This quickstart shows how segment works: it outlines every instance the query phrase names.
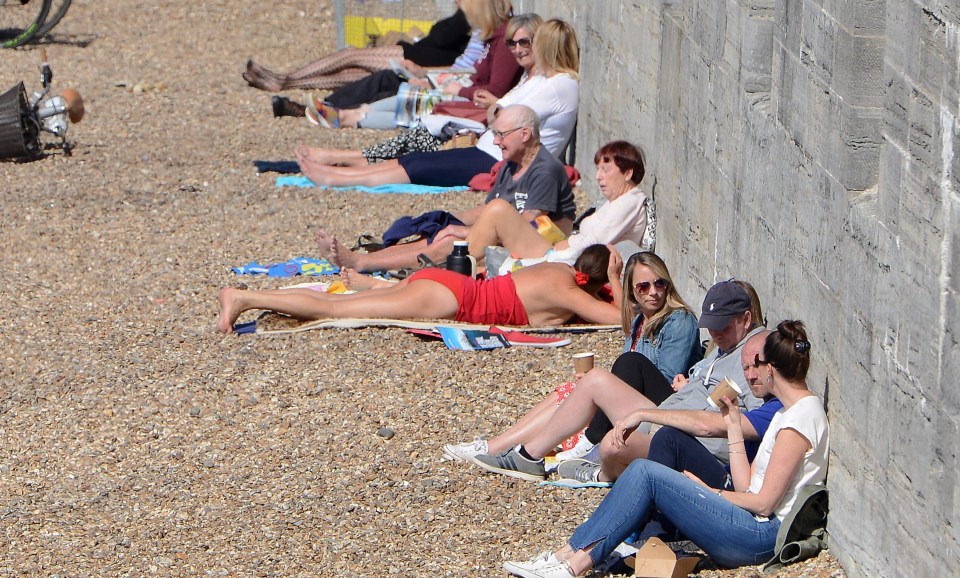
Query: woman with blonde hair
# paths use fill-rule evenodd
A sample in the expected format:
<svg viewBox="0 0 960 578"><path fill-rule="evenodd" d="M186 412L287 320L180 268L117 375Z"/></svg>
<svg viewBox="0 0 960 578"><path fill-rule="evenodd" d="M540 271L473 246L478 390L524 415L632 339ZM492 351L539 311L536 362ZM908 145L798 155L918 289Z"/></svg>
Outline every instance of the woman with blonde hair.
<svg viewBox="0 0 960 578"><path fill-rule="evenodd" d="M622 354L614 364L612 372L656 405L673 393L669 380L677 373L684 372L699 360L700 352L696 317L676 290L666 265L660 257L651 252L642 252L630 256L624 269L621 304L621 319L626 337ZM512 427L490 440L478 438L472 442L445 445L443 449L444 454L451 459L468 460L479 454L495 454L527 441L554 417L557 407L572 393L580 376L575 375L573 380L560 386L532 409ZM626 361L625 357L638 359Z"/></svg>
<svg viewBox="0 0 960 578"><path fill-rule="evenodd" d="M752 466L742 445L744 441L739 405L726 397L720 410L726 421L733 491L708 487L694 475L675 471L661 464L641 459L632 462L588 520L579 526L564 546L553 552L546 552L527 562L505 562L504 569L513 574L527 578L572 578L583 575L610 554L622 541L641 528L657 513L721 565L730 568L761 563L772 557L782 520L795 504L802 486L825 483L829 453L829 426L822 403L809 389L805 380L810 366L810 345L802 321L783 321L766 338L761 356L756 359L761 379L771 384L771 393L783 403L764 434Z"/></svg>
<svg viewBox="0 0 960 578"><path fill-rule="evenodd" d="M579 51L570 49L576 42L575 32L569 24L555 20L543 23L533 35L526 27L518 27L510 39L509 48L528 74L525 82L497 101L490 116L496 116L500 109L512 105L525 105L535 112L541 124L541 143L551 153L559 155L573 133L579 105L579 87L576 70L579 66ZM400 184L411 183L441 186L466 185L473 176L490 171L495 163L503 159L502 150L495 144L493 130L486 130L475 147L445 150L403 152L398 158L370 164L375 157L366 157L367 151L331 151L300 147L297 159L304 174L317 184L332 186ZM553 54L560 69L549 68L538 59L537 54ZM545 34L538 43L540 28L556 29L556 34ZM475 98L479 101L493 101L484 93L478 92Z"/></svg>

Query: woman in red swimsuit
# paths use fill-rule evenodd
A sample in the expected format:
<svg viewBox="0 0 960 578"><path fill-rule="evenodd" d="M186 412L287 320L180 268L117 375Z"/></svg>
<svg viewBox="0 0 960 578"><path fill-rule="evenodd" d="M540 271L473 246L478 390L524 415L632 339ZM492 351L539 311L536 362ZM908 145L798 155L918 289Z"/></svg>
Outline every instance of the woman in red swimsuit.
<svg viewBox="0 0 960 578"><path fill-rule="evenodd" d="M512 274L485 281L478 281L452 272L423 270L391 288L344 295L320 293L307 289L288 289L253 291L225 288L219 293L220 310L217 326L218 331L229 333L240 314L251 309L273 310L303 320L327 318L432 318L491 324L544 326L561 325L576 315L592 323L615 324L620 322L620 300L622 292L619 276L622 263L617 252L604 245L594 245L585 250L573 267L557 263L542 263L522 269ZM614 303L603 302L597 295L607 282L611 285Z"/></svg>

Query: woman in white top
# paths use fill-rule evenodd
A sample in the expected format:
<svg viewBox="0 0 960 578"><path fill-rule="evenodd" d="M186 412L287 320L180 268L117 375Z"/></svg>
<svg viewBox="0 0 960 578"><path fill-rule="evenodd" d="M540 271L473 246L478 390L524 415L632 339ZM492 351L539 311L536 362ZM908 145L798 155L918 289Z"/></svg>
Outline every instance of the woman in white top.
<svg viewBox="0 0 960 578"><path fill-rule="evenodd" d="M527 72L520 85L498 101L481 90L473 99L481 106L489 106L491 121L499 110L508 105L524 104L534 110L541 121L541 143L552 153L559 156L572 134L577 118L579 95L577 72L579 65L579 50L574 29L561 20L551 20L539 25L528 14L513 19L508 27L508 43L519 63ZM488 130L481 137L475 147L439 151L426 146L427 150L396 147L397 159L368 163L389 156L379 146L374 153L359 150L343 151L302 147L297 151L297 159L305 175L318 184L336 186L412 183L451 186L455 184L466 185L472 176L490 171L494 164L502 159L502 151L494 144L492 131Z"/></svg>
<svg viewBox="0 0 960 578"><path fill-rule="evenodd" d="M615 547L635 530L643 527L656 510L721 565L729 567L758 564L771 559L782 519L791 509L801 486L825 482L829 444L827 419L820 400L810 392L805 381L810 362L809 346L802 321L783 321L764 343L762 359L757 355L761 378L772 384L772 392L784 405L771 422L751 469L745 453L738 406L725 397L722 412L728 425L731 471L735 492L708 488L692 475L686 476L657 463L641 460L634 461L619 479L592 516L576 530L566 546L555 552L547 552L527 562L505 562L504 568L517 576L567 578L582 575L611 553Z"/></svg>
<svg viewBox="0 0 960 578"><path fill-rule="evenodd" d="M629 240L641 245L650 219L648 198L638 187L645 174L643 153L627 141L614 141L602 146L595 155L594 160L597 170L597 180L600 191L606 202L593 214L581 222L578 232L554 244L545 238L519 214L511 204L496 199L487 204L475 224L469 230L452 225L437 235L437 239L465 234L470 254L479 259L483 259L485 247L492 245L503 245L515 258L524 259L546 257L548 261L572 263L586 247L595 244L613 244Z"/></svg>

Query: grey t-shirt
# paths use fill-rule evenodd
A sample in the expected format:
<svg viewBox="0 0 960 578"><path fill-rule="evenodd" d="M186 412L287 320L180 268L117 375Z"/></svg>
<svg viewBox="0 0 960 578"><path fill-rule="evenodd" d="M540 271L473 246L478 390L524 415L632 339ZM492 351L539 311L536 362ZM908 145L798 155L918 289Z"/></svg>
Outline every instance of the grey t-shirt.
<svg viewBox="0 0 960 578"><path fill-rule="evenodd" d="M662 409L700 410L719 411L708 403L708 397L725 376L737 384L743 392L739 397L741 407L747 410L753 410L763 405L764 401L754 396L747 384L742 365L741 350L748 339L765 328L759 327L753 330L731 350L723 352L715 349L711 355L697 363L691 368L689 381L685 386L662 402L657 408ZM696 438L715 456L726 463L729 459L727 438ZM643 424L642 431L649 432L650 424Z"/></svg>
<svg viewBox="0 0 960 578"><path fill-rule="evenodd" d="M514 180L513 176L518 169L518 164L507 161L498 173L494 186L484 202L488 203L497 197L513 204L520 213L526 210L538 210L544 212L554 221L566 218L572 219L576 216L573 192L563 164L542 145L534 160L519 179Z"/></svg>

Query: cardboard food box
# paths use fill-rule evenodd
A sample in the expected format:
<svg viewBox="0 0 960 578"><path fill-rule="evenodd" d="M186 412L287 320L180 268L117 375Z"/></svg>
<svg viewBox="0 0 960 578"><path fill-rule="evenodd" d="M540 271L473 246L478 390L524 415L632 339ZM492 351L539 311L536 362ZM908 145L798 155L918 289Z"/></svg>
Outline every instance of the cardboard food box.
<svg viewBox="0 0 960 578"><path fill-rule="evenodd" d="M635 568L635 576L639 578L683 578L693 572L699 560L697 556L684 557L678 559L674 553L664 542L657 538L650 538L638 552L632 564L627 558L627 564Z"/></svg>

